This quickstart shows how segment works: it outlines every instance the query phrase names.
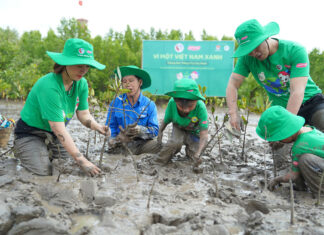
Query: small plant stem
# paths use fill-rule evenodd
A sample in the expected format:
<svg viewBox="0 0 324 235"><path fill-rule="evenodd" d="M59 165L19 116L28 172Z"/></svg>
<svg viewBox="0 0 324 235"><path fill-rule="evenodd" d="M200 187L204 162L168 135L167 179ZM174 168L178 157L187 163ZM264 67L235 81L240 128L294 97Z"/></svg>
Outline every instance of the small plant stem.
<svg viewBox="0 0 324 235"><path fill-rule="evenodd" d="M248 109L246 121L246 124L244 128L243 141L242 149L242 153L241 158L244 159L245 164L247 161L247 155L245 153L245 145L246 135L248 123L249 117L250 112L249 109Z"/></svg>
<svg viewBox="0 0 324 235"><path fill-rule="evenodd" d="M61 174L64 172L65 168L62 166L63 167L59 167L59 172L56 182L59 182ZM59 159L58 160L62 159L61 158L61 154L59 145L57 143L57 147L59 155Z"/></svg>
<svg viewBox="0 0 324 235"><path fill-rule="evenodd" d="M265 182L264 190L267 190L267 180L266 165L266 148L264 148L264 157L263 155L264 163L264 184ZM267 138L267 130L266 126L264 126L265 130L265 141Z"/></svg>
<svg viewBox="0 0 324 235"><path fill-rule="evenodd" d="M91 129L89 129L88 138L86 151L85 158L89 160L88 154L90 142L91 133Z"/></svg>
<svg viewBox="0 0 324 235"><path fill-rule="evenodd" d="M219 153L220 159L220 163L223 164L223 161L221 149L221 143L220 145L221 138L218 134L217 136L218 140Z"/></svg>
<svg viewBox="0 0 324 235"><path fill-rule="evenodd" d="M214 181L215 189L215 195L218 199L219 193L218 183L217 179L216 170L214 166L214 164L212 164L213 166Z"/></svg>
<svg viewBox="0 0 324 235"><path fill-rule="evenodd" d="M221 129L225 126L225 122L227 121L227 117L226 119L227 114L225 114L223 121L223 122L220 128L217 129L217 124L215 124L216 131L215 132L208 142L204 148L201 152L199 156L197 157L199 158L203 155L205 151L211 142L216 136ZM212 150L214 146L213 146L211 150Z"/></svg>
<svg viewBox="0 0 324 235"><path fill-rule="evenodd" d="M0 157L1 157L10 152L13 151L14 147L11 147L11 148L0 155Z"/></svg>
<svg viewBox="0 0 324 235"><path fill-rule="evenodd" d="M122 145L126 150L130 156L133 164L133 166L135 170L137 182L139 182L139 178L137 170L137 167L135 161L133 157L133 155L131 151L125 143L122 143Z"/></svg>
<svg viewBox="0 0 324 235"><path fill-rule="evenodd" d="M292 181L290 178L289 182L290 184L290 193L291 209L291 219L290 221L291 225L294 225L294 202L293 187Z"/></svg>
<svg viewBox="0 0 324 235"><path fill-rule="evenodd" d="M158 178L158 173L155 178L154 176L154 179L149 193L147 203L147 208L149 211L150 207L150 203L151 197L155 183L157 178Z"/></svg>
<svg viewBox="0 0 324 235"><path fill-rule="evenodd" d="M273 147L272 148L272 152L273 164L274 168L273 169L274 177L278 176L277 175L277 160L274 153L275 151Z"/></svg>
<svg viewBox="0 0 324 235"><path fill-rule="evenodd" d="M102 166L102 163L103 155L106 143L108 139L108 135L105 135L103 146L102 145L100 156L99 164L99 168L103 167ZM108 121L107 125L109 129L109 127L111 119L111 115L113 111L113 109L111 109L109 113ZM119 91L119 87L118 87L114 97L114 102L112 106L113 107L114 107L116 100L117 95ZM107 131L108 133L108 130Z"/></svg>

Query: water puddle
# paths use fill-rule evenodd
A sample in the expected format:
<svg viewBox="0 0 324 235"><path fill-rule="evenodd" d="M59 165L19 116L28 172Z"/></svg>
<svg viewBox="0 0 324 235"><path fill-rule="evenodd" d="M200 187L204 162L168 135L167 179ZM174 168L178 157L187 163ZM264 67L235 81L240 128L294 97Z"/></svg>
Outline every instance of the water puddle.
<svg viewBox="0 0 324 235"><path fill-rule="evenodd" d="M75 214L77 215L72 215L70 216L73 222L73 224L70 230L71 233L74 234L84 227L88 227L90 228L98 224L99 224L100 221L99 216L93 215L81 215Z"/></svg>

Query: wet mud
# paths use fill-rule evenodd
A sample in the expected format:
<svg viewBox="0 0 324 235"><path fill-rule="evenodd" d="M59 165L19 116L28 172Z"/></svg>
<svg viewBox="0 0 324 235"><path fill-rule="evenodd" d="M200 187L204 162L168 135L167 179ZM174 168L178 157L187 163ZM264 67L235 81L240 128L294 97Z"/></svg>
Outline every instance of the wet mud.
<svg viewBox="0 0 324 235"><path fill-rule="evenodd" d="M54 162L55 168L53 176L42 177L33 175L26 171L14 157L12 151L7 152L13 146L13 135L11 135L7 148L0 149L0 165L0 234L170 234L324 234L324 196L321 200L321 205L316 206L317 196L308 191L294 191L294 220L291 224L291 201L289 184L283 184L271 193L266 188L267 181L275 175L272 154L266 142L256 136L255 131L258 115L251 115L246 138L245 155L242 156L242 139L221 137L220 148L217 142L211 143L214 147L206 150L198 173L193 172L193 161L186 157L184 148L166 165L156 164L154 154L144 154L136 156L109 154L105 152L102 166L103 174L94 178L84 175L72 160ZM88 130L74 118L70 123L68 129L80 150L85 154L90 134L89 158L98 165L103 138ZM0 102L1 114L17 120L23 103ZM288 156L277 165L277 174L284 174L290 166L290 160ZM170 124L164 132L163 142L166 142L171 129ZM163 118L165 106L158 108L159 121ZM104 124L105 112L95 118ZM224 114L224 110L215 110L220 119ZM211 125L210 137L216 128ZM246 156L247 162L243 161Z"/></svg>

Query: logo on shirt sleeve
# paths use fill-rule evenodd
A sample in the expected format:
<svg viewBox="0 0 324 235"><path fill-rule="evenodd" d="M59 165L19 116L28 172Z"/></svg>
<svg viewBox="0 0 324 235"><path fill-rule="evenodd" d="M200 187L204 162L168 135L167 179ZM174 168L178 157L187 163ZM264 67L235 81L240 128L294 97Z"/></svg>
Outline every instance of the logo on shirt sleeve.
<svg viewBox="0 0 324 235"><path fill-rule="evenodd" d="M307 63L300 63L296 65L296 68L302 68L307 67Z"/></svg>

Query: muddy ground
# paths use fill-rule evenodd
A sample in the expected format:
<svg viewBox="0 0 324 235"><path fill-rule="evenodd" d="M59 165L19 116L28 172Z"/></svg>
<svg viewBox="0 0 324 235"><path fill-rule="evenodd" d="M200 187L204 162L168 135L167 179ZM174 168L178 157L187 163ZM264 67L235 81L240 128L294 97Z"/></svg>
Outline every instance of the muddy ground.
<svg viewBox="0 0 324 235"><path fill-rule="evenodd" d="M104 154L103 168L104 174L96 178L86 177L72 161L64 162L64 171L57 182L59 171L63 169L63 163L58 163L58 167L53 176L43 177L32 175L24 170L10 152L0 157L0 234L205 234L324 234L324 196L320 206L315 206L318 196L308 192L294 191L294 224L291 224L290 184L283 184L272 193L265 189L265 174L267 179L272 178L274 174L272 155L267 144L255 135L255 129L259 115L251 115L246 138L246 151L247 163L242 158L242 140L221 138L220 149L217 143L213 149L203 156L204 161L200 169L201 173L193 173L192 161L185 156L184 149L166 166L156 164L153 160L154 156L149 154L131 156ZM74 118L70 123L68 129L80 150L86 153L89 131ZM23 103L1 102L0 103L0 114L17 120ZM91 138L89 149L89 157L98 165L103 139L90 132ZM278 174L284 174L289 166L289 158L278 166ZM13 146L13 134L7 148L0 149L1 155ZM164 105L158 108L159 120L163 119ZM106 113L102 113L96 120L104 123ZM163 138L164 143L171 130L169 125ZM217 115L222 119L225 110L216 110ZM215 128L212 124L210 134L214 133Z"/></svg>

